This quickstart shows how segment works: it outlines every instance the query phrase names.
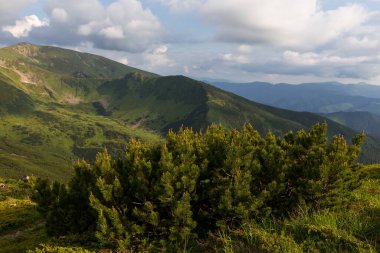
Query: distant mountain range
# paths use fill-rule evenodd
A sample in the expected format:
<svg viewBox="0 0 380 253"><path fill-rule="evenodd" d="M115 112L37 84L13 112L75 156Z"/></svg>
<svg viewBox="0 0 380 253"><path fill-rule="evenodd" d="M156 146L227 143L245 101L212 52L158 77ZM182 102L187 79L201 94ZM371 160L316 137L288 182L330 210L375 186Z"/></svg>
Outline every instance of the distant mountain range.
<svg viewBox="0 0 380 253"><path fill-rule="evenodd" d="M254 101L265 104L286 109L298 111L305 111L318 113L335 121L359 131L364 131L367 133L380 136L380 86L365 84L343 84L334 82L326 83L308 83L296 85L283 83L277 84L264 83L262 82L244 83L210 82L217 87Z"/></svg>
<svg viewBox="0 0 380 253"><path fill-rule="evenodd" d="M332 82L330 83L308 83L296 85L283 83L277 84L273 84L260 82L246 83L237 83L213 82L212 84L221 89L232 92L238 95L257 102L286 109L298 111L306 111L318 113L330 113L342 111L365 111L374 113L380 115L380 86L364 84L344 84Z"/></svg>
<svg viewBox="0 0 380 253"><path fill-rule="evenodd" d="M98 151L106 146L114 156L121 152L128 139L135 138L151 142L159 142L169 129L178 130L182 125L198 130L205 129L210 123L220 123L227 128L239 128L248 121L263 135L269 130L278 135L310 127L318 122L329 122L329 135L341 134L350 139L356 134L354 130L320 115L307 112L295 112L253 102L205 83L182 76L171 76L165 77L126 66L99 56L53 47L38 46L24 43L0 49L0 176L13 177L29 174L66 180L72 175L72 162L79 158L93 159ZM364 149L362 160L368 162L380 161L380 139L368 137Z"/></svg>

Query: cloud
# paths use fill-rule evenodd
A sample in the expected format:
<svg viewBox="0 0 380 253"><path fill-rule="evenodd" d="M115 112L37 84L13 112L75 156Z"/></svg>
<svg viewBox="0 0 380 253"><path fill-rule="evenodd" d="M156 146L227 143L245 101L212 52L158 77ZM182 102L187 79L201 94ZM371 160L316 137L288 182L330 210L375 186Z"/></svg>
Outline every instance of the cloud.
<svg viewBox="0 0 380 253"><path fill-rule="evenodd" d="M6 32L8 32L13 35L12 36L16 38L27 37L32 30L36 27L41 27L48 26L49 22L46 20L40 20L37 16L33 15L29 16L27 16L20 20L16 21L15 25L11 26L3 26L2 30Z"/></svg>
<svg viewBox="0 0 380 253"><path fill-rule="evenodd" d="M181 13L184 12L191 10L197 9L206 1L202 0L157 0L155 1L167 7L173 12Z"/></svg>
<svg viewBox="0 0 380 253"><path fill-rule="evenodd" d="M61 45L77 45L83 43L90 43L95 47L102 49L116 50L132 52L141 52L149 48L152 44L159 43L163 29L159 20L149 9L144 7L140 1L136 0L117 0L108 5L104 5L98 0L67 0L63 1L59 0L47 0L44 9L50 20L50 27L36 32L32 34L36 40L42 40Z"/></svg>
<svg viewBox="0 0 380 253"><path fill-rule="evenodd" d="M145 60L148 62L148 66L151 68L152 67L161 67L159 66L171 67L175 65L175 62L168 58L167 54L168 50L168 49L167 45L160 45L159 47L155 48L149 52L144 55Z"/></svg>
<svg viewBox="0 0 380 253"><path fill-rule="evenodd" d="M222 60L226 62L230 62L234 63L243 64L251 62L251 59L245 55L237 55L229 53L222 55Z"/></svg>
<svg viewBox="0 0 380 253"><path fill-rule="evenodd" d="M265 1L257 0L209 0L200 8L204 19L211 23L215 24L218 29L217 39L221 41L248 44L262 44L282 47L311 49L324 45L337 39L366 22L371 15L363 6L356 4L346 5L332 10L324 11L317 0L269 0Z"/></svg>
<svg viewBox="0 0 380 253"><path fill-rule="evenodd" d="M253 51L253 47L249 45L243 45L245 44L241 45L238 47L238 51L243 54L248 54L252 52Z"/></svg>
<svg viewBox="0 0 380 253"><path fill-rule="evenodd" d="M3 26L8 25L15 22L14 21L14 20L19 17L20 12L28 6L36 2L36 0L11 0L9 1L5 0L1 0L0 3L0 25Z"/></svg>
<svg viewBox="0 0 380 253"><path fill-rule="evenodd" d="M129 61L127 57L123 57L123 58L118 59L118 62L123 63L121 64L128 65L129 63Z"/></svg>
<svg viewBox="0 0 380 253"><path fill-rule="evenodd" d="M166 45L162 45L158 47L153 50L153 54L160 55L166 54L167 50L168 52L168 47Z"/></svg>
<svg viewBox="0 0 380 253"><path fill-rule="evenodd" d="M380 55L366 56L343 56L325 52L321 53L311 52L301 52L286 50L280 57L266 58L260 58L248 64L243 64L235 65L236 69L240 69L253 74L271 75L292 76L303 76L303 77L307 83L308 77L315 77L324 78L324 80L350 79L352 80L356 79L361 81L366 80L370 80L378 75L378 68L380 65ZM282 80L277 80L281 82L287 81L286 79Z"/></svg>
<svg viewBox="0 0 380 253"><path fill-rule="evenodd" d="M284 51L283 56L285 62L296 65L308 66L323 65L354 65L367 63L372 60L369 56L350 57L344 57L335 55L323 54L319 54L312 52L301 53L293 51Z"/></svg>
<svg viewBox="0 0 380 253"><path fill-rule="evenodd" d="M58 22L62 23L66 22L68 18L68 14L67 13L64 9L58 8L54 8L51 13L51 16L50 16L52 20Z"/></svg>

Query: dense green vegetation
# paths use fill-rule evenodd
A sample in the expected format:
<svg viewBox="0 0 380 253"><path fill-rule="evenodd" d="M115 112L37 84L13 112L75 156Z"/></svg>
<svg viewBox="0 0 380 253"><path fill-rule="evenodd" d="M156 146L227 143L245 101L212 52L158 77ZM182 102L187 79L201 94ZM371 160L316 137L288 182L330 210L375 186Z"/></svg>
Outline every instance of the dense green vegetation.
<svg viewBox="0 0 380 253"><path fill-rule="evenodd" d="M69 184L50 183L46 180L37 180L33 199L39 204L39 210L46 219L47 233L54 236L69 236L75 246L85 242L89 249L122 249L146 252L159 251L210 252L214 251L239 252L375 252L379 229L379 167L374 166L364 167L357 162L363 137L358 135L349 146L343 137L337 136L329 140L326 125L316 125L310 131L291 132L283 137L277 137L269 132L264 138L248 124L240 131L228 131L214 125L204 133L196 133L188 129L181 130L178 134L170 132L164 144L147 144L134 140L127 145L125 157L113 159L106 151L98 155L95 164L91 165L84 161L75 165L75 175ZM35 252L53 252L49 245Z"/></svg>
<svg viewBox="0 0 380 253"><path fill-rule="evenodd" d="M47 236L44 227L45 221L38 211L36 203L30 200L30 198L32 191L32 184L10 179L7 180L0 178L0 252L10 252L15 253L20 252L25 252L30 249L34 248L47 239Z"/></svg>

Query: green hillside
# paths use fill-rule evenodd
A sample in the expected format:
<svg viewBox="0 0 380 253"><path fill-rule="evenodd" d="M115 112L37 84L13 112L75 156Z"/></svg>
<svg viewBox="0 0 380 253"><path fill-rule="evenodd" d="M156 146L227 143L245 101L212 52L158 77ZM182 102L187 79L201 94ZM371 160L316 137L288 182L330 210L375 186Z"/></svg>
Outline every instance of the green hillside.
<svg viewBox="0 0 380 253"><path fill-rule="evenodd" d="M322 115L329 118L343 125L348 126L358 131L364 131L365 133L380 137L380 116L369 112L361 111L355 112L339 112L328 114Z"/></svg>
<svg viewBox="0 0 380 253"><path fill-rule="evenodd" d="M220 123L229 128L239 128L245 123L249 122L263 135L269 130L278 135L294 130L309 128L317 122L329 122L329 135L342 134L349 139L355 135L355 131L318 115L278 109L253 102L198 81L181 76L163 77L126 66L99 56L59 48L39 46L24 43L0 49L0 177L17 177L27 174L58 179L65 181L71 177L73 162L82 157L91 161L99 150L105 147L112 153L122 149L130 137L151 142L159 142L169 129L179 129L182 125L191 127L195 130L205 129L210 123ZM380 141L370 137L367 141L362 159L367 162L380 161L378 149Z"/></svg>
<svg viewBox="0 0 380 253"><path fill-rule="evenodd" d="M21 44L14 46L0 49L0 170L0 175L7 177L17 177L29 174L66 180L70 178L73 162L79 158L93 159L94 155L103 147L107 147L112 150L122 148L127 140L132 137L148 141L159 141L161 137L151 131L132 128L123 124L117 120L97 115L92 101L100 96L96 93L96 88L106 81L123 76L127 73L139 71L135 69L99 56L95 56L58 48L46 47L39 47L28 44ZM155 75L140 71L149 77Z"/></svg>

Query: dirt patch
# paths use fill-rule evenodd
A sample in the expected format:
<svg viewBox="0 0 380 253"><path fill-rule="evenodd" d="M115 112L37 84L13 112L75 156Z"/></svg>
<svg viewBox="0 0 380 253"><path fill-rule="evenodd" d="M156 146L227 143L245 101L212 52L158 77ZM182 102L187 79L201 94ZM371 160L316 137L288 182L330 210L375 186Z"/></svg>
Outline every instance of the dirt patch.
<svg viewBox="0 0 380 253"><path fill-rule="evenodd" d="M131 124L131 128L135 129L138 128L144 123L148 120L148 116L144 116L146 117L138 118L137 120L132 126Z"/></svg>
<svg viewBox="0 0 380 253"><path fill-rule="evenodd" d="M109 111L109 104L107 100L103 99L102 100L98 100L93 102L92 104L94 108L95 108L98 115L106 116L110 116L112 113L113 112Z"/></svg>
<svg viewBox="0 0 380 253"><path fill-rule="evenodd" d="M72 95L69 95L63 98L63 102L65 102L71 104L80 104L82 101L82 99L78 97L76 97Z"/></svg>
<svg viewBox="0 0 380 253"><path fill-rule="evenodd" d="M44 86L44 90L45 90L47 96L48 96L52 99L56 99L54 95L54 91L49 87L48 86Z"/></svg>
<svg viewBox="0 0 380 253"><path fill-rule="evenodd" d="M5 61L1 59L0 60L0 67L2 67L8 69L6 61Z"/></svg>
<svg viewBox="0 0 380 253"><path fill-rule="evenodd" d="M20 76L20 81L23 83L36 85L38 82L38 80L33 74L29 73L24 73L14 68L12 70Z"/></svg>
<svg viewBox="0 0 380 253"><path fill-rule="evenodd" d="M27 232L32 232L30 231L36 230L36 229L41 227L44 226L44 222L40 222L35 225L31 227L27 228L23 230L19 230L13 233L4 235L2 236L0 236L0 239L14 238L18 237L23 234Z"/></svg>
<svg viewBox="0 0 380 253"><path fill-rule="evenodd" d="M21 82L23 83L36 85L38 82L39 81L33 74L29 73L24 73L17 69L15 67L11 68L7 65L7 62L1 59L0 60L0 67L11 70L12 71L19 75L20 79Z"/></svg>
<svg viewBox="0 0 380 253"><path fill-rule="evenodd" d="M102 106L105 110L108 110L109 106L109 102L107 100L103 99L98 101Z"/></svg>
<svg viewBox="0 0 380 253"><path fill-rule="evenodd" d="M14 47L15 50L26 57L33 58L39 55L39 49L37 46L26 43L20 43Z"/></svg>
<svg viewBox="0 0 380 253"><path fill-rule="evenodd" d="M9 155L23 158L28 158L25 156L20 155L13 153Z"/></svg>

